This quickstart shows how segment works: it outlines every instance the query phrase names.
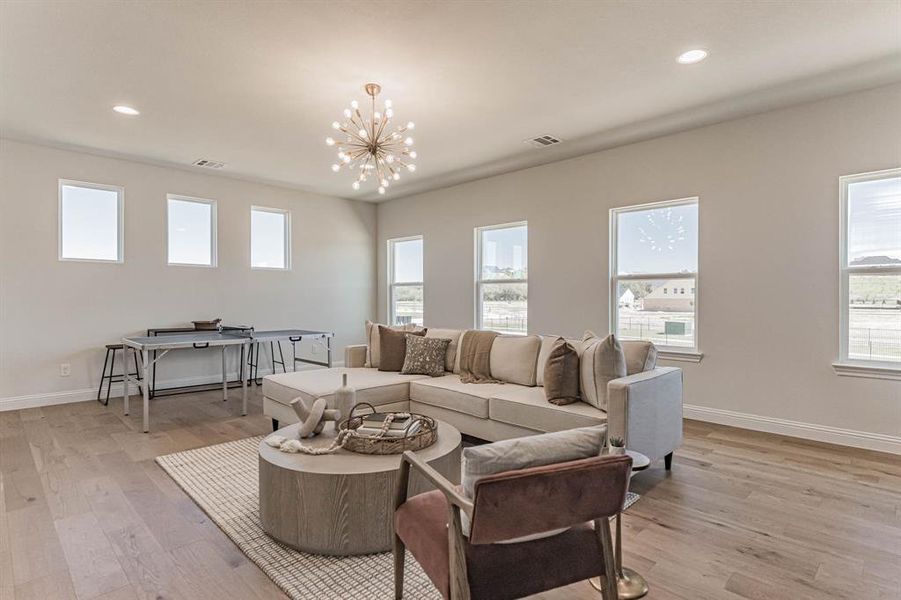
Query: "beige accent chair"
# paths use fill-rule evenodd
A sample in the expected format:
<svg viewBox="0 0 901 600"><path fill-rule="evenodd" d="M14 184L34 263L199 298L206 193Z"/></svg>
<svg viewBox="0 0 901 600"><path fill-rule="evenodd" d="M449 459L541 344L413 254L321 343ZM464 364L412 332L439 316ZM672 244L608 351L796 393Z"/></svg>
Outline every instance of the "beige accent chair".
<svg viewBox="0 0 901 600"><path fill-rule="evenodd" d="M459 376L459 356L447 356L445 376L436 378L380 371L367 365L367 345L347 346L343 367L300 371L266 376L263 381L264 413L272 419L274 427L297 422L297 417L289 403L299 396L311 401L324 396L333 407L335 390L340 387L342 374L347 374L349 383L356 391L357 402L366 402L384 411L409 410L443 420L468 435L488 441L494 441L607 423L609 436L623 439L627 447L646 455L652 460L664 458L669 469L673 451L682 444L682 369L656 366L653 346L645 342L621 342L626 358L627 376L611 380L606 385L606 411L583 402L560 406L548 403L543 386L544 366L556 336L504 336L500 344L495 341L491 356L492 376L505 382L501 384L463 384ZM464 330L428 328L427 337L451 337L455 354ZM591 370L582 368L582 386L594 385ZM581 354L581 340L569 340Z"/></svg>

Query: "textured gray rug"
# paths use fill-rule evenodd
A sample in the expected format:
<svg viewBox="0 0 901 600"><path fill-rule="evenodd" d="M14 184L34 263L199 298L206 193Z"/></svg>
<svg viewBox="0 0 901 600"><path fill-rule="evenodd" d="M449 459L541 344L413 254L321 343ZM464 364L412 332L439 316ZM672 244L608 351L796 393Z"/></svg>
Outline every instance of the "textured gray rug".
<svg viewBox="0 0 901 600"><path fill-rule="evenodd" d="M258 445L263 436L259 436L158 457L156 461L209 516L238 547L289 596L296 600L380 600L393 598L393 562L391 553L346 557L334 557L302 553L275 542L263 532L259 521L258 488ZM427 600L440 599L440 595L412 557L407 556L405 577L405 597ZM631 492L626 502L627 508L639 498Z"/></svg>

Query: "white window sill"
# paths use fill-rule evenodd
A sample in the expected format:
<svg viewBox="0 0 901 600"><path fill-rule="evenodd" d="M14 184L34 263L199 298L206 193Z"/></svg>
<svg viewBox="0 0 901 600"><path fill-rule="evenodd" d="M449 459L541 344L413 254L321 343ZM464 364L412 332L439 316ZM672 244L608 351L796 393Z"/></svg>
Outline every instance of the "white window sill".
<svg viewBox="0 0 901 600"><path fill-rule="evenodd" d="M836 374L840 376L860 377L877 379L894 380L901 380L901 365L894 365L890 363L870 363L846 361L837 361L832 363L833 368Z"/></svg>
<svg viewBox="0 0 901 600"><path fill-rule="evenodd" d="M704 355L700 352L692 351L684 351L664 350L658 349L658 359L673 361L700 363Z"/></svg>

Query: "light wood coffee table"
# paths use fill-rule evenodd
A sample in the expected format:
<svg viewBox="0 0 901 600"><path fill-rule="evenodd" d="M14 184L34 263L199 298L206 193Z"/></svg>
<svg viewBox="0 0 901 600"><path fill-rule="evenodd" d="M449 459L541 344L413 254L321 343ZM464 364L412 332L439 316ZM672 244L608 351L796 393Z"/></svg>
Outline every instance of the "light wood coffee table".
<svg viewBox="0 0 901 600"><path fill-rule="evenodd" d="M300 551L329 555L353 555L387 551L393 546L393 500L400 455L369 455L354 453L343 449L333 454L319 456L283 453L262 441L259 447L259 472L260 516L263 530L276 540ZM438 420L438 439L434 445L415 453L455 484L460 482L461 436L457 428ZM302 442L311 446L325 447L332 443L336 434L330 423L322 434ZM410 476L409 489L411 495L434 489L425 479L415 473ZM290 439L297 439L299 424L281 428L276 433Z"/></svg>

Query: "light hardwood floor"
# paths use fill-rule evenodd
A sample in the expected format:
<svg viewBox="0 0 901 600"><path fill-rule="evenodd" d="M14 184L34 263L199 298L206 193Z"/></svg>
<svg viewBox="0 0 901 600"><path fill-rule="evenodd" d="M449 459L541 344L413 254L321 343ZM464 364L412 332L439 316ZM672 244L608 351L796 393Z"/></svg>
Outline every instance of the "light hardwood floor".
<svg viewBox="0 0 901 600"><path fill-rule="evenodd" d="M269 432L269 420L262 416L259 390L253 390L249 416L241 417L237 391L224 403L215 391L153 400L153 433L141 434L138 414L122 417L120 399L107 408L91 402L0 413L0 599L283 598L281 593L152 461L158 455ZM901 461L898 457L686 421L686 440L668 474L659 463L633 480L633 489L644 496L624 517L625 563L648 578L652 599L757 599L901 598ZM537 596L543 600L596 599L600 597L585 582Z"/></svg>

